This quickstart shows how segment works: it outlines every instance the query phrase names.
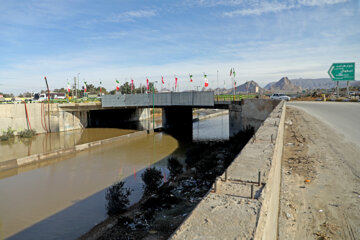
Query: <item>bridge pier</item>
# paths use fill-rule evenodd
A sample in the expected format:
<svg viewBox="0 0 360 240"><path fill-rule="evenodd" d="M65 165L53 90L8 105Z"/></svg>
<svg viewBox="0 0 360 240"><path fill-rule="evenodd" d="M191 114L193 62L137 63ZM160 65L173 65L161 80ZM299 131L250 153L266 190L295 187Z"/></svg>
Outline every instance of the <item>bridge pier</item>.
<svg viewBox="0 0 360 240"><path fill-rule="evenodd" d="M168 130L173 133L181 133L181 135L186 136L192 136L192 107L164 107L162 110L162 120L164 129Z"/></svg>

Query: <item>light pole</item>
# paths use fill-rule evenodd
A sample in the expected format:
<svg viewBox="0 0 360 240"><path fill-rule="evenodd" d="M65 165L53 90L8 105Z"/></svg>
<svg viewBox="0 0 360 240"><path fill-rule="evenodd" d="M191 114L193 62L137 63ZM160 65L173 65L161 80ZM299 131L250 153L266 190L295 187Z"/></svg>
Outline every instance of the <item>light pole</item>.
<svg viewBox="0 0 360 240"><path fill-rule="evenodd" d="M152 96L153 94L153 129L154 131L155 123L155 116L154 118L155 115L154 104L154 100L155 86L154 88L156 82L157 84L157 81L156 81L155 80L152 84L153 92Z"/></svg>
<svg viewBox="0 0 360 240"><path fill-rule="evenodd" d="M218 84L218 80L219 80L218 76L219 74L219 70L217 70L217 84L219 89L218 90L218 96L220 93L220 88Z"/></svg>
<svg viewBox="0 0 360 240"><path fill-rule="evenodd" d="M78 75L77 81L78 80L76 91L76 96L78 99L77 90L78 86L79 88L79 77L80 73L76 74Z"/></svg>

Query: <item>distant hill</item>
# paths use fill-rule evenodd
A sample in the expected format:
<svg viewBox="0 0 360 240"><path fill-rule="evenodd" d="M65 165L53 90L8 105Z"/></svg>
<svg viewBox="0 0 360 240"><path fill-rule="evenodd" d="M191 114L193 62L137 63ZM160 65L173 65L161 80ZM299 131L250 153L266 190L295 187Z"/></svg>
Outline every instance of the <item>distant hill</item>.
<svg viewBox="0 0 360 240"><path fill-rule="evenodd" d="M280 81L270 83L265 86L264 88L272 92L299 92L303 89L301 87L294 84L286 77L284 77L279 80Z"/></svg>
<svg viewBox="0 0 360 240"><path fill-rule="evenodd" d="M265 90L259 86L259 84L252 80L236 87L236 92L243 92L256 93L256 87L257 87L259 92L261 93L265 92Z"/></svg>
<svg viewBox="0 0 360 240"><path fill-rule="evenodd" d="M295 85L299 86L304 89L330 89L336 87L336 82L331 80L330 78L307 79L305 79L299 78L301 79L295 79L291 80ZM350 86L360 87L360 81L351 81L350 84ZM346 82L344 81L345 82L340 82L340 87L346 87Z"/></svg>
<svg viewBox="0 0 360 240"><path fill-rule="evenodd" d="M252 80L243 84L236 86L236 92L239 93L241 92L256 93L256 87L258 87L258 90L260 93L261 94L265 92L265 90L259 86L259 84ZM233 94L234 89L233 88L231 89L225 89L221 92L224 94Z"/></svg>

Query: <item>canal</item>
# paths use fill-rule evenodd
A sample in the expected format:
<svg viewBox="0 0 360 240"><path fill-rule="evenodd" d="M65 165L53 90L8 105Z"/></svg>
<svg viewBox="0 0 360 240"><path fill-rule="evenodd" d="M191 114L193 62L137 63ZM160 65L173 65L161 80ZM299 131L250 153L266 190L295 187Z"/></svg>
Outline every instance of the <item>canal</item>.
<svg viewBox="0 0 360 240"><path fill-rule="evenodd" d="M122 180L126 182L126 186L134 189L130 198L132 204L142 197L142 187L141 174L143 170L153 165L162 170L165 181L168 174L166 166L168 156L175 156L182 160L187 150L197 142L229 139L228 114L193 123L193 132L192 141L178 139L165 133L156 133L123 141L100 146L47 161L42 164L32 165L17 169L0 172L0 238L19 239L75 239L106 218L105 199L106 188L117 181ZM77 143L91 139L96 140L103 130L119 135L124 134L131 130L85 129L90 131L74 134L72 141ZM53 145L59 146L60 144L53 140ZM86 137L81 135L85 133ZM64 143L70 142L65 140Z"/></svg>

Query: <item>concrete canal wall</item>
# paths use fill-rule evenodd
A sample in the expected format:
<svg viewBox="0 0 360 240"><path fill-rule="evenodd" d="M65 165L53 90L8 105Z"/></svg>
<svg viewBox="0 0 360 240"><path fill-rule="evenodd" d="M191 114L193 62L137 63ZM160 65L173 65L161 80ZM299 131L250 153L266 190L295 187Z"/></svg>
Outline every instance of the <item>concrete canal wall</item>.
<svg viewBox="0 0 360 240"><path fill-rule="evenodd" d="M60 132L80 129L88 127L91 119L90 111L96 113L100 111L103 115L107 111L101 110L101 103L87 103L51 104L49 110L46 104L38 103L30 103L26 104L29 120L28 122L26 115L25 104L0 104L0 131L6 131L8 127L9 127L19 132L30 127L38 133L47 133L46 129L49 129L49 124L51 132ZM128 122L129 121L141 120L149 117L149 113L146 109L140 108L130 110L125 108L126 113L121 110L118 110L118 116L124 116ZM112 114L113 119L116 117ZM50 116L50 125L49 122L49 114Z"/></svg>
<svg viewBox="0 0 360 240"><path fill-rule="evenodd" d="M72 130L79 129L86 127L88 119L87 116L87 112L85 111L70 112L62 110L58 104L50 104L50 111L48 111L48 106L40 103L33 103L29 104L26 104L29 120L30 125L32 129L36 130L37 133L46 133L46 129L49 129L49 125L52 132L56 132ZM17 131L18 132L25 129L28 129L28 123L24 104L0 104L0 130L5 131L9 127ZM48 117L50 113L50 125L48 119Z"/></svg>
<svg viewBox="0 0 360 240"><path fill-rule="evenodd" d="M242 101L233 103L229 105L229 128L230 136L234 136L239 132L245 130L248 126L253 127L256 131L268 116L279 103L280 101L276 100L262 99L243 99Z"/></svg>
<svg viewBox="0 0 360 240"><path fill-rule="evenodd" d="M41 163L43 161L47 160L64 155L74 153L80 151L86 150L87 149L105 144L116 142L129 140L131 138L146 136L149 132L145 130L124 135L106 139L96 141L82 144L75 145L75 146L63 149L56 150L51 152L36 154L6 161L0 162L0 171L3 171L31 164Z"/></svg>
<svg viewBox="0 0 360 240"><path fill-rule="evenodd" d="M277 239L277 233L279 202L281 162L283 143L283 137L285 113L285 103L281 102L275 109L269 112L266 120L261 123L254 122L259 127L254 136L243 149L226 171L216 182L213 188L204 198L172 236L171 239ZM258 106L253 107L260 109ZM260 116L256 114L252 116Z"/></svg>

